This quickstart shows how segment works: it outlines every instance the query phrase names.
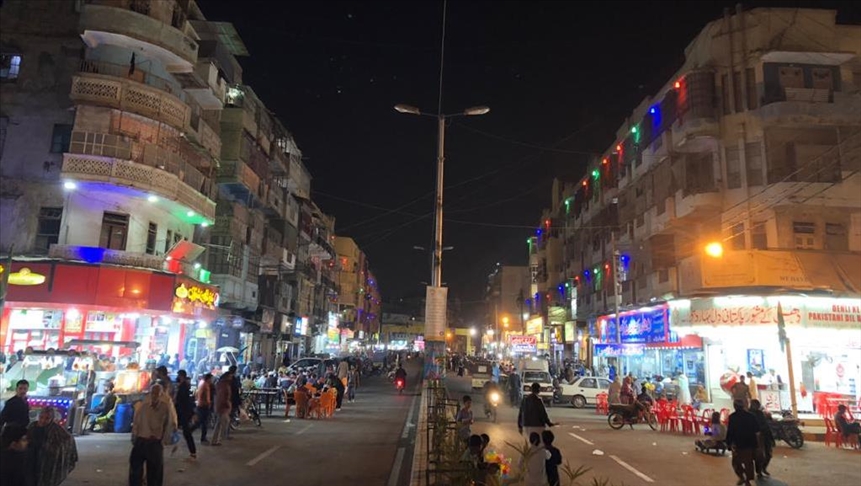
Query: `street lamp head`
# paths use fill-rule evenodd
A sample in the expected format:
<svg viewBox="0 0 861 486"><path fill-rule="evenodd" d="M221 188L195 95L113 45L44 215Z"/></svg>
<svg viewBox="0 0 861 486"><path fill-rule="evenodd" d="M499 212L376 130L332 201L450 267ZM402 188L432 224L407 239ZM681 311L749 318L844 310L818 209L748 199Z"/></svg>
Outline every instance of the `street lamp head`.
<svg viewBox="0 0 861 486"><path fill-rule="evenodd" d="M464 110L463 114L469 116L475 116L487 114L490 110L490 108L486 106L474 106Z"/></svg>
<svg viewBox="0 0 861 486"><path fill-rule="evenodd" d="M475 336L477 333L477 331L475 327L471 327L473 328L470 328L470 335Z"/></svg>
<svg viewBox="0 0 861 486"><path fill-rule="evenodd" d="M419 115L422 113L418 108L410 105L402 104L396 104L394 107L395 110L400 113Z"/></svg>
<svg viewBox="0 0 861 486"><path fill-rule="evenodd" d="M707 244L705 248L705 253L709 256L713 258L721 258L724 252L722 244L719 242L712 242Z"/></svg>

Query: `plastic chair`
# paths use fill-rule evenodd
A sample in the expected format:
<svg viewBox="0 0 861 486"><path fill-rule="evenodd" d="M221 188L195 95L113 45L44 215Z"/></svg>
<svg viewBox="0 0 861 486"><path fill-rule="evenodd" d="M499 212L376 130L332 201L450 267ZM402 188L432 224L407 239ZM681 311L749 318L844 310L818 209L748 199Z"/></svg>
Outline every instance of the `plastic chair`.
<svg viewBox="0 0 861 486"><path fill-rule="evenodd" d="M722 424L727 425L728 425L729 413L730 415L729 409L723 408L720 411L720 420Z"/></svg>
<svg viewBox="0 0 861 486"><path fill-rule="evenodd" d="M685 405L683 408L682 424L683 434L699 435L700 431L700 423L698 418L696 417L695 412L691 406Z"/></svg>
<svg viewBox="0 0 861 486"><path fill-rule="evenodd" d="M297 391L293 394L296 405L296 418L306 418L308 415L308 407L309 403L308 394L303 391Z"/></svg>
<svg viewBox="0 0 861 486"><path fill-rule="evenodd" d="M842 447L842 435L839 430L837 430L835 423L829 418L825 417L824 419L826 426L825 442L826 446L830 446L833 441L835 447L839 448Z"/></svg>
<svg viewBox="0 0 861 486"><path fill-rule="evenodd" d="M710 425L711 421L711 416L714 411L713 409L705 409L701 411L701 416L699 420L700 426L704 428Z"/></svg>
<svg viewBox="0 0 861 486"><path fill-rule="evenodd" d="M607 415L609 412L609 401L607 393L600 393L596 395L596 414L602 414Z"/></svg>

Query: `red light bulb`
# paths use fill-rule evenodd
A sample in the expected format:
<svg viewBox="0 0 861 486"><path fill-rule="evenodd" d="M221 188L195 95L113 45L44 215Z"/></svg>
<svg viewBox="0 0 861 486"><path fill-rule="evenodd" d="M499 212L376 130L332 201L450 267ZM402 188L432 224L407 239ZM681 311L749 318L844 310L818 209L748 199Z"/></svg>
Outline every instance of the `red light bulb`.
<svg viewBox="0 0 861 486"><path fill-rule="evenodd" d="M608 163L608 159L607 158L603 158L602 160L602 164L605 165L609 164Z"/></svg>
<svg viewBox="0 0 861 486"><path fill-rule="evenodd" d="M586 182L588 181L584 180L583 179L582 184L585 188L586 187L588 183Z"/></svg>
<svg viewBox="0 0 861 486"><path fill-rule="evenodd" d="M675 90L676 89L680 89L681 85L680 81L676 81L674 85Z"/></svg>
<svg viewBox="0 0 861 486"><path fill-rule="evenodd" d="M622 148L621 144L617 144L616 149L616 150L620 152L622 149Z"/></svg>

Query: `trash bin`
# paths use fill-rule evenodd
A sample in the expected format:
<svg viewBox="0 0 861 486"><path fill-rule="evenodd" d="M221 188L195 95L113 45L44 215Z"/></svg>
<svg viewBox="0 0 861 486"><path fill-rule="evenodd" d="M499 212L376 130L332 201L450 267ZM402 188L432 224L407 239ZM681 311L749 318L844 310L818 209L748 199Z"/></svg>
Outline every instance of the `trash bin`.
<svg viewBox="0 0 861 486"><path fill-rule="evenodd" d="M131 431L134 410L132 404L126 403L120 403L117 407L114 419L114 432L119 433L127 433Z"/></svg>

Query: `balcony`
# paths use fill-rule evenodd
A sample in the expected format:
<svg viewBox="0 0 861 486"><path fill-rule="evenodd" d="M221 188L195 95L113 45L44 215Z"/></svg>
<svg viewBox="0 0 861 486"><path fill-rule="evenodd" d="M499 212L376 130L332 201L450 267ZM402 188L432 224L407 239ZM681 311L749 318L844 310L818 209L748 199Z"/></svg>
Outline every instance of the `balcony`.
<svg viewBox="0 0 861 486"><path fill-rule="evenodd" d="M208 152L211 157L218 159L221 157L221 139L219 134L206 122L204 118L191 114L189 119L189 123L185 132L189 139Z"/></svg>
<svg viewBox="0 0 861 486"><path fill-rule="evenodd" d="M256 311L258 305L258 284L249 282L242 278L226 274L217 274L213 273L210 277L211 283L219 287L220 295L220 306L240 310Z"/></svg>
<svg viewBox="0 0 861 486"><path fill-rule="evenodd" d="M663 232L671 230L673 221L675 221L676 217L675 197L671 196L662 201L657 201L655 206L650 209L647 216L651 222L651 226L652 234L659 234ZM663 205L663 212L658 214L657 205Z"/></svg>
<svg viewBox="0 0 861 486"><path fill-rule="evenodd" d="M717 119L708 115L707 117L681 117L671 126L673 146L678 150L686 152L700 152L706 150L720 134L720 125Z"/></svg>
<svg viewBox="0 0 861 486"><path fill-rule="evenodd" d="M215 203L212 199L212 182L192 166L167 150L148 144L142 144L143 151L137 156L132 157L132 145L120 136L86 132L74 132L68 153L64 154L61 176L72 180L103 183L134 188L148 194L156 195L166 200L175 202L193 211L199 223L212 221L215 216Z"/></svg>
<svg viewBox="0 0 861 486"><path fill-rule="evenodd" d="M266 195L266 203L263 209L265 214L270 217L278 219L283 219L285 215L285 206L283 196L283 192L279 186L272 186L268 188Z"/></svg>
<svg viewBox="0 0 861 486"><path fill-rule="evenodd" d="M78 73L102 75L131 80L166 92L181 98L181 95L177 89L176 83L152 74L138 67L132 70L130 64L119 64L96 60L81 60L78 67Z"/></svg>
<svg viewBox="0 0 861 486"><path fill-rule="evenodd" d="M244 201L248 201L250 206L261 206L263 202L260 191L261 183L260 177L252 170L250 166L239 160L236 161L222 162L219 169L217 181L219 185L227 189L230 194L236 198Z"/></svg>
<svg viewBox="0 0 861 486"><path fill-rule="evenodd" d="M156 7L160 5L169 6L169 2L149 2L137 0L118 0L106 5L88 3L83 6L79 23L79 28L83 40L91 49L101 44L118 46L134 51L142 52L144 56L159 60L169 72L191 72L197 59L198 44L178 28L171 25L171 22L184 29L183 23L164 12L164 19L160 19L161 14Z"/></svg>
<svg viewBox="0 0 861 486"><path fill-rule="evenodd" d="M829 101L829 90L797 89L786 88L787 92L786 100L773 102L751 111L755 116L759 118L764 126L785 126L836 125L857 125L861 112L861 95L838 92L831 93L834 101Z"/></svg>
<svg viewBox="0 0 861 486"><path fill-rule="evenodd" d="M51 246L48 255L51 258L74 261L86 261L93 264L97 258L99 263L128 266L151 269L159 271L165 271L165 257L147 254L100 248L83 247L72 245L62 245L56 244Z"/></svg>
<svg viewBox="0 0 861 486"><path fill-rule="evenodd" d="M74 102L104 106L132 112L167 124L181 131L186 131L191 110L182 100L169 93L130 79L120 79L113 76L93 73L82 73L72 77L72 86L70 97Z"/></svg>
<svg viewBox="0 0 861 486"><path fill-rule="evenodd" d="M713 217L722 211L722 195L716 188L712 191L706 191L695 193L685 194L684 190L677 191L674 197L674 213L678 222L688 224L694 221L699 221L704 219Z"/></svg>

